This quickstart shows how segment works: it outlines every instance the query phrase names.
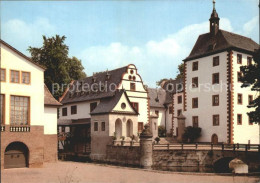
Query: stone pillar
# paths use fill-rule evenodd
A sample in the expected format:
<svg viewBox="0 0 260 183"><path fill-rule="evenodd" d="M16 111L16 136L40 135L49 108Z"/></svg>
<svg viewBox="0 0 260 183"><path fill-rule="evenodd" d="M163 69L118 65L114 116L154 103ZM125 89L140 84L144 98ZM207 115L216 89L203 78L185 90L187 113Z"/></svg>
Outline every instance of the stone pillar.
<svg viewBox="0 0 260 183"><path fill-rule="evenodd" d="M181 114L177 117L178 125L178 133L177 140L178 142L182 142L183 141L182 136L184 132L185 128L185 119L186 119L184 115L182 114Z"/></svg>
<svg viewBox="0 0 260 183"><path fill-rule="evenodd" d="M146 169L151 169L153 163L152 156L153 151L152 146L152 134L151 132L148 124L147 123L144 127L144 129L140 135L140 154L141 152L140 163L141 167L145 168Z"/></svg>

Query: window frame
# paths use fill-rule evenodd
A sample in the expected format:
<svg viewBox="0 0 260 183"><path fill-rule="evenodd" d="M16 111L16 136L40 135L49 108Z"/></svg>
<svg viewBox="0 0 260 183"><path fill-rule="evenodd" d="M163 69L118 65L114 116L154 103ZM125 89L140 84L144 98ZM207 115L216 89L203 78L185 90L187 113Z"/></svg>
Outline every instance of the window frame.
<svg viewBox="0 0 260 183"><path fill-rule="evenodd" d="M194 97L196 98L192 98L192 108L194 109L199 108L199 104L198 97ZM195 106L195 100L197 100L197 106Z"/></svg>
<svg viewBox="0 0 260 183"><path fill-rule="evenodd" d="M219 56L215 56L214 58L213 56L213 67L219 66L220 64L219 60ZM217 65L216 63L217 60Z"/></svg>
<svg viewBox="0 0 260 183"><path fill-rule="evenodd" d="M77 105L72 105L71 108L71 115L73 115L77 114Z"/></svg>
<svg viewBox="0 0 260 183"><path fill-rule="evenodd" d="M137 129L139 134L140 133L143 131L144 127L144 126L143 122L138 122L138 129ZM139 130L140 125L141 127Z"/></svg>
<svg viewBox="0 0 260 183"><path fill-rule="evenodd" d="M250 126L253 125L254 122L250 122L250 117L248 115L248 123Z"/></svg>
<svg viewBox="0 0 260 183"><path fill-rule="evenodd" d="M177 102L178 104L182 104L182 95L181 95L177 97Z"/></svg>
<svg viewBox="0 0 260 183"><path fill-rule="evenodd" d="M252 65L252 59L253 61L252 57L248 56L247 57L247 66Z"/></svg>
<svg viewBox="0 0 260 183"><path fill-rule="evenodd" d="M243 59L242 55L243 54L237 54L237 64L242 64L242 57ZM239 59L240 57L240 61Z"/></svg>
<svg viewBox="0 0 260 183"><path fill-rule="evenodd" d="M237 98L237 104L239 105L243 105L243 94L242 93L238 93ZM239 96L241 96L241 102L239 102Z"/></svg>
<svg viewBox="0 0 260 183"><path fill-rule="evenodd" d="M253 102L254 98L253 98L253 95L248 95L248 105L251 105L251 102ZM250 99L250 98L252 98ZM252 99L252 100L251 99Z"/></svg>
<svg viewBox="0 0 260 183"><path fill-rule="evenodd" d="M21 71L21 84L30 85L31 83L31 72L25 71ZM23 80L23 74L24 74L27 73L29 74L29 83L24 83Z"/></svg>
<svg viewBox="0 0 260 183"><path fill-rule="evenodd" d="M10 109L9 110L10 114L9 118L10 122L9 121L10 126L30 126L31 120L31 100L30 96L14 95L10 95L10 105L9 103L10 107L9 105ZM22 124L24 125L18 124L19 125L15 124L11 124L13 123L12 120L12 97L19 97L28 98L28 104L27 109L28 109L27 113L28 119L27 124Z"/></svg>
<svg viewBox="0 0 260 183"><path fill-rule="evenodd" d="M198 88L198 82L199 84L198 80L198 77L193 77L192 80L192 88Z"/></svg>
<svg viewBox="0 0 260 183"><path fill-rule="evenodd" d="M101 131L105 131L106 129L106 124L103 120L101 123Z"/></svg>
<svg viewBox="0 0 260 183"><path fill-rule="evenodd" d="M199 126L199 116L192 116L192 126L198 128ZM195 124L195 119L197 119L197 123L196 121L197 125L198 126L193 125Z"/></svg>
<svg viewBox="0 0 260 183"><path fill-rule="evenodd" d="M182 113L182 109L178 109L177 112L177 116L180 116Z"/></svg>
<svg viewBox="0 0 260 183"><path fill-rule="evenodd" d="M220 77L219 73L213 73L212 76L212 84L214 85L215 84L219 84L220 82ZM218 81L216 83L215 79L215 76L218 76Z"/></svg>
<svg viewBox="0 0 260 183"><path fill-rule="evenodd" d="M240 114L237 114L237 125L242 125L243 123L242 116L243 118L242 114L238 113ZM240 115L241 119L240 117L241 121L241 123L239 123L239 119L238 121Z"/></svg>
<svg viewBox="0 0 260 183"><path fill-rule="evenodd" d="M136 91L136 83L131 82L130 85L130 91Z"/></svg>
<svg viewBox="0 0 260 183"><path fill-rule="evenodd" d="M220 101L219 103L220 99L218 94L216 95L212 95L212 106L219 106L219 105ZM216 104L215 101L215 97L218 97L218 102Z"/></svg>
<svg viewBox="0 0 260 183"><path fill-rule="evenodd" d="M1 93L1 94L3 97L3 101L1 101L3 106L1 106L1 115L2 113L1 125L5 125L5 123L6 119L5 121L6 114L5 116L6 110L6 105L5 107L6 101L6 95Z"/></svg>
<svg viewBox="0 0 260 183"><path fill-rule="evenodd" d="M67 107L63 107L62 110L62 116L68 116L68 111ZM66 110L66 115L65 112L65 108Z"/></svg>
<svg viewBox="0 0 260 183"><path fill-rule="evenodd" d="M239 71L237 73L237 82L241 83L243 82L239 79L242 77L242 73L243 72Z"/></svg>
<svg viewBox="0 0 260 183"><path fill-rule="evenodd" d="M213 120L212 123L213 121L213 126L220 126L220 115L219 114L215 114L211 117L213 117L212 120ZM218 117L218 124L215 123L215 119L217 119L215 117Z"/></svg>
<svg viewBox="0 0 260 183"><path fill-rule="evenodd" d="M169 106L169 114L173 114L173 106Z"/></svg>
<svg viewBox="0 0 260 183"><path fill-rule="evenodd" d="M6 68L1 68L0 73L2 77L2 70L4 70L4 80L1 80L3 78L0 78L0 81L2 82L6 82L6 78L7 80L6 75Z"/></svg>
<svg viewBox="0 0 260 183"><path fill-rule="evenodd" d="M10 69L10 83L19 84L20 84L21 76L20 77L20 72L21 71L17 70ZM12 82L12 71L17 72L18 72L18 82Z"/></svg>
<svg viewBox="0 0 260 183"><path fill-rule="evenodd" d="M99 128L98 130L99 127L97 126L99 126L97 121L95 121L94 124L94 129L92 129L96 132L98 132Z"/></svg>
<svg viewBox="0 0 260 183"><path fill-rule="evenodd" d="M193 62L192 63L192 71L198 71L199 67L199 62L197 61ZM195 67L196 64L197 67Z"/></svg>
<svg viewBox="0 0 260 183"><path fill-rule="evenodd" d="M139 103L137 102L131 102L132 107L139 113ZM136 104L137 107L135 107Z"/></svg>

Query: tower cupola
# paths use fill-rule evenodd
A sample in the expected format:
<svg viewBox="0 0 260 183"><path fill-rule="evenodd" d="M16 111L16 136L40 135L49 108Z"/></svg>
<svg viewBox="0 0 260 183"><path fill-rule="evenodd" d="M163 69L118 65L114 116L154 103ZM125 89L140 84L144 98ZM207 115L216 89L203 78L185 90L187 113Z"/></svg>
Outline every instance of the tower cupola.
<svg viewBox="0 0 260 183"><path fill-rule="evenodd" d="M219 29L219 22L220 18L218 17L218 13L216 11L215 6L215 2L216 4L215 0L213 0L213 10L211 16L209 20L210 20L210 32L212 36L215 36L217 33Z"/></svg>

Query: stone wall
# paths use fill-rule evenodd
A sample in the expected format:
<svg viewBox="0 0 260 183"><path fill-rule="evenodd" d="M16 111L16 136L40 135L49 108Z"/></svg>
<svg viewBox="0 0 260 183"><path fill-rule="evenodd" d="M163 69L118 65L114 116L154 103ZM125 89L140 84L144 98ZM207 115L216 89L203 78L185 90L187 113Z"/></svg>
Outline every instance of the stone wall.
<svg viewBox="0 0 260 183"><path fill-rule="evenodd" d="M121 165L140 166L140 147L138 146L116 146L108 145L107 148L107 154L105 162L110 163Z"/></svg>

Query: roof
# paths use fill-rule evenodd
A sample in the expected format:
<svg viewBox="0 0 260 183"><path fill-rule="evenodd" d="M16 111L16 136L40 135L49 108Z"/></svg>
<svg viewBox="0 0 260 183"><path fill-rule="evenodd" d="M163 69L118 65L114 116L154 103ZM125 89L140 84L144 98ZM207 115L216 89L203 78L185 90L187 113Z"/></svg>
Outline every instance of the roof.
<svg viewBox="0 0 260 183"><path fill-rule="evenodd" d="M166 91L163 89L162 88L158 89L152 88L148 88L148 95L150 99L150 107L155 107L162 108L166 107L164 106L166 99Z"/></svg>
<svg viewBox="0 0 260 183"><path fill-rule="evenodd" d="M195 59L214 54L224 51L232 49L251 54L255 51L254 50L259 48L259 46L256 42L249 38L236 34L222 30L219 30L217 34L213 36L209 33L203 34L199 36L190 54L187 58L184 59L184 61L187 61Z"/></svg>
<svg viewBox="0 0 260 183"><path fill-rule="evenodd" d="M0 44L3 44L4 45L13 51L17 53L17 54L25 59L30 62L44 70L47 68L35 62L30 58L25 55L10 45L4 41L0 39Z"/></svg>
<svg viewBox="0 0 260 183"><path fill-rule="evenodd" d="M84 101L88 101L92 100L101 99L114 96L114 91L109 91L109 86L115 86L117 90L117 88L121 82L122 76L127 70L128 66L124 66L126 67L119 68L114 70L97 73L92 76L88 77L84 79L73 82L68 91L62 99L61 102L63 104L77 102ZM95 86L92 84L99 84L103 85L105 89L108 89L106 91L90 92L86 91L87 87ZM78 95L75 89L76 89L76 84L77 84L81 82L84 87L85 91L84 91L79 94Z"/></svg>
<svg viewBox="0 0 260 183"><path fill-rule="evenodd" d="M98 105L90 114L93 115L100 114L111 113L114 108L117 104L121 98L122 95L126 95L126 96L128 100L129 105L130 103L130 102L125 92L125 90L121 89L123 90L117 90L114 94L114 96L109 98L105 98L101 99L100 103ZM116 113L129 114L136 114L137 116L138 112L131 106L133 105L130 105L132 108L134 112L135 113L124 111L116 111Z"/></svg>
<svg viewBox="0 0 260 183"><path fill-rule="evenodd" d="M58 106L63 105L57 101L50 92L46 85L44 83L44 104L50 106Z"/></svg>

